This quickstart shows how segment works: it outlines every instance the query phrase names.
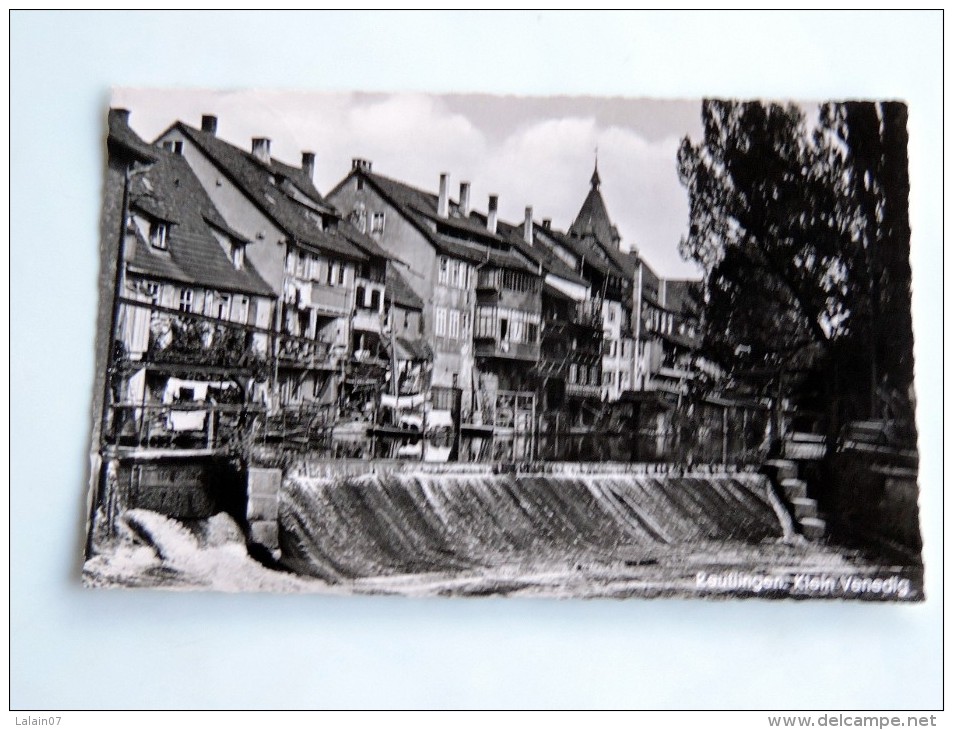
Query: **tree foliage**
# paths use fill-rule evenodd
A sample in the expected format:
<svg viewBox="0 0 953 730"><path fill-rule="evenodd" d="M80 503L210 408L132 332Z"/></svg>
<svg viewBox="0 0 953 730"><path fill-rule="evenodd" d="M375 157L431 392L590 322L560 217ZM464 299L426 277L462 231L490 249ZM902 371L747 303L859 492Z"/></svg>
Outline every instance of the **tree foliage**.
<svg viewBox="0 0 953 730"><path fill-rule="evenodd" d="M699 144L683 139L678 158L680 177L690 195L690 229L681 243L681 254L705 267L704 352L739 379L759 375L776 389L787 375L788 395L817 410L844 409L844 416L878 415L887 391L904 392L912 381L912 342L909 311L909 228L907 214L906 111L902 103L828 103L808 111L794 105L708 100L703 105L704 138Z"/></svg>

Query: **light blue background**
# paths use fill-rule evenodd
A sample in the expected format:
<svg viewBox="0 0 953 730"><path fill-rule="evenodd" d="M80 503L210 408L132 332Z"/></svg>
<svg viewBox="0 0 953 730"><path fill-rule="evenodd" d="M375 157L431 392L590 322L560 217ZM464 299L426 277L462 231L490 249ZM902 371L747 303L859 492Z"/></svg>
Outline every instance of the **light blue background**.
<svg viewBox="0 0 953 730"><path fill-rule="evenodd" d="M941 14L863 14L372 14L14 13L11 17L11 705L14 709L95 708L533 707L932 709L941 703L941 264ZM901 98L910 102L917 379L920 401L923 530L927 544L927 603L919 606L786 602L460 600L86 591L79 584L96 299L96 255L102 156L100 141L110 85L441 91L689 97L720 95L813 99L835 97Z"/></svg>

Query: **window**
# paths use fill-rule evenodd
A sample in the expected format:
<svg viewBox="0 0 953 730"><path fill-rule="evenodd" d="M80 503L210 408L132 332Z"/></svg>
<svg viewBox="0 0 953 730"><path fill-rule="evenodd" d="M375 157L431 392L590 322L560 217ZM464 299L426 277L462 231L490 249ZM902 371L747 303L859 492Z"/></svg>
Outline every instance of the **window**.
<svg viewBox="0 0 953 730"><path fill-rule="evenodd" d="M335 262L331 262L328 269L328 273L327 284L333 286L337 282L339 274L339 264Z"/></svg>
<svg viewBox="0 0 953 730"><path fill-rule="evenodd" d="M307 260L307 254L299 253L296 257L295 262L294 275L298 278L306 278Z"/></svg>
<svg viewBox="0 0 953 730"><path fill-rule="evenodd" d="M447 257L440 257L439 264L439 268L438 283L444 284L448 283L448 277L449 263Z"/></svg>
<svg viewBox="0 0 953 730"><path fill-rule="evenodd" d="M145 295L153 306L159 306L161 301L160 292L160 284L153 282L146 282L144 288ZM150 322L156 322L159 317L159 312L155 311L150 311Z"/></svg>
<svg viewBox="0 0 953 730"><path fill-rule="evenodd" d="M286 273L293 274L295 270L295 251L289 250L286 257Z"/></svg>
<svg viewBox="0 0 953 730"><path fill-rule="evenodd" d="M243 296L239 299L238 316L238 321L243 324L248 324L250 301L248 296Z"/></svg>
<svg viewBox="0 0 953 730"><path fill-rule="evenodd" d="M361 308L365 308L365 303L366 299L365 290L363 286L357 286L355 296L355 301L356 307Z"/></svg>
<svg viewBox="0 0 953 730"><path fill-rule="evenodd" d="M149 236L151 245L157 249L164 250L168 250L167 235L167 224L160 222L153 222L150 226Z"/></svg>
<svg viewBox="0 0 953 730"><path fill-rule="evenodd" d="M615 308L610 305L608 308L608 320L609 322L613 322L615 321L616 311L615 313Z"/></svg>
<svg viewBox="0 0 953 730"><path fill-rule="evenodd" d="M449 317L449 337L456 340L459 336L460 312L451 309Z"/></svg>
<svg viewBox="0 0 953 730"><path fill-rule="evenodd" d="M167 141L162 143L162 148L175 154L181 155L183 151L183 142L180 140L173 140L171 141Z"/></svg>
<svg viewBox="0 0 953 730"><path fill-rule="evenodd" d="M446 332L446 310L440 306L435 309L435 334L438 336L444 336Z"/></svg>
<svg viewBox="0 0 953 730"><path fill-rule="evenodd" d="M459 261L454 261L452 265L452 273L451 282L452 286L457 287L461 287L461 265Z"/></svg>
<svg viewBox="0 0 953 730"><path fill-rule="evenodd" d="M215 312L215 316L220 319L227 320L229 317L231 306L231 295L226 294L217 300L217 308Z"/></svg>
<svg viewBox="0 0 953 730"><path fill-rule="evenodd" d="M371 234L381 234L384 232L385 214L382 212L376 212L372 214L372 219Z"/></svg>
<svg viewBox="0 0 953 730"><path fill-rule="evenodd" d="M156 306L159 305L160 297L160 293L159 284L155 282L146 282L144 288L145 293L152 305Z"/></svg>
<svg viewBox="0 0 953 730"><path fill-rule="evenodd" d="M193 300L193 291L190 289L182 289L180 293L179 310L186 312L192 312Z"/></svg>
<svg viewBox="0 0 953 730"><path fill-rule="evenodd" d="M364 180L361 178L357 178L356 183L356 188L359 192L360 191L364 189Z"/></svg>
<svg viewBox="0 0 953 730"><path fill-rule="evenodd" d="M526 341L531 344L535 344L538 340L538 326L533 323L527 323L525 327L525 333Z"/></svg>
<svg viewBox="0 0 953 730"><path fill-rule="evenodd" d="M241 270L244 266L245 252L245 248L243 244L234 243L232 247L232 262L235 268Z"/></svg>
<svg viewBox="0 0 953 730"><path fill-rule="evenodd" d="M339 265L337 272L337 285L345 285L345 265Z"/></svg>
<svg viewBox="0 0 953 730"><path fill-rule="evenodd" d="M381 308L381 294L379 290L375 289L371 291L370 308L375 311L379 312Z"/></svg>

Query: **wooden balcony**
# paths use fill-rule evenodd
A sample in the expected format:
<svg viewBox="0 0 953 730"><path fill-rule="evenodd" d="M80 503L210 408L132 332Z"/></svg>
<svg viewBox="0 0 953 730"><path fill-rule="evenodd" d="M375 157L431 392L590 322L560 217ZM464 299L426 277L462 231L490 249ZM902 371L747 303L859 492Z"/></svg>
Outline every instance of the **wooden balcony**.
<svg viewBox="0 0 953 730"><path fill-rule="evenodd" d="M381 333L383 329L382 324L382 316L377 310L361 308L357 308L353 314L352 323L355 330L367 332Z"/></svg>
<svg viewBox="0 0 953 730"><path fill-rule="evenodd" d="M474 354L478 357L514 360L535 361L539 359L540 353L540 348L539 344L516 343L508 341L501 341L491 337L474 337Z"/></svg>
<svg viewBox="0 0 953 730"><path fill-rule="evenodd" d="M659 378L668 378L677 380L688 379L692 379L694 376L693 372L683 367L673 366L663 366L658 369L656 376Z"/></svg>
<svg viewBox="0 0 953 730"><path fill-rule="evenodd" d="M350 299L348 290L343 286L331 286L315 283L311 283L311 305L319 315L330 317L348 316L350 310Z"/></svg>
<svg viewBox="0 0 953 730"><path fill-rule="evenodd" d="M249 404L220 404L209 402L187 401L173 404L139 403L119 403L110 405L103 433L104 442L119 449L144 450L188 450L197 454L221 453L242 448L243 444L255 436L265 411L261 406Z"/></svg>
<svg viewBox="0 0 953 730"><path fill-rule="evenodd" d="M580 384L567 382L565 385L565 395L568 397L575 397L601 399L602 387L597 384Z"/></svg>
<svg viewBox="0 0 953 730"><path fill-rule="evenodd" d="M330 354L330 343L285 335L278 338L277 357L282 365L314 369L335 369L336 361Z"/></svg>

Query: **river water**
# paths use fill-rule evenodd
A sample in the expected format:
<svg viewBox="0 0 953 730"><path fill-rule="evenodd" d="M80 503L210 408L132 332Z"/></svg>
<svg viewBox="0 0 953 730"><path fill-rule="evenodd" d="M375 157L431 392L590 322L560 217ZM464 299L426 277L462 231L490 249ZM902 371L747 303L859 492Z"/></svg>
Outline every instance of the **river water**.
<svg viewBox="0 0 953 730"><path fill-rule="evenodd" d="M512 595L566 597L740 596L914 600L923 596L920 571L887 565L840 547L808 542L792 533L790 521L764 477L752 473L689 475L575 471L527 474L461 470L443 472L365 469L286 478L280 495L279 514L282 570L269 570L239 555L238 544L154 549L155 554L106 551L86 566L86 583L226 590L315 591L452 596ZM180 531L165 518L150 520L150 542L184 544Z"/></svg>

